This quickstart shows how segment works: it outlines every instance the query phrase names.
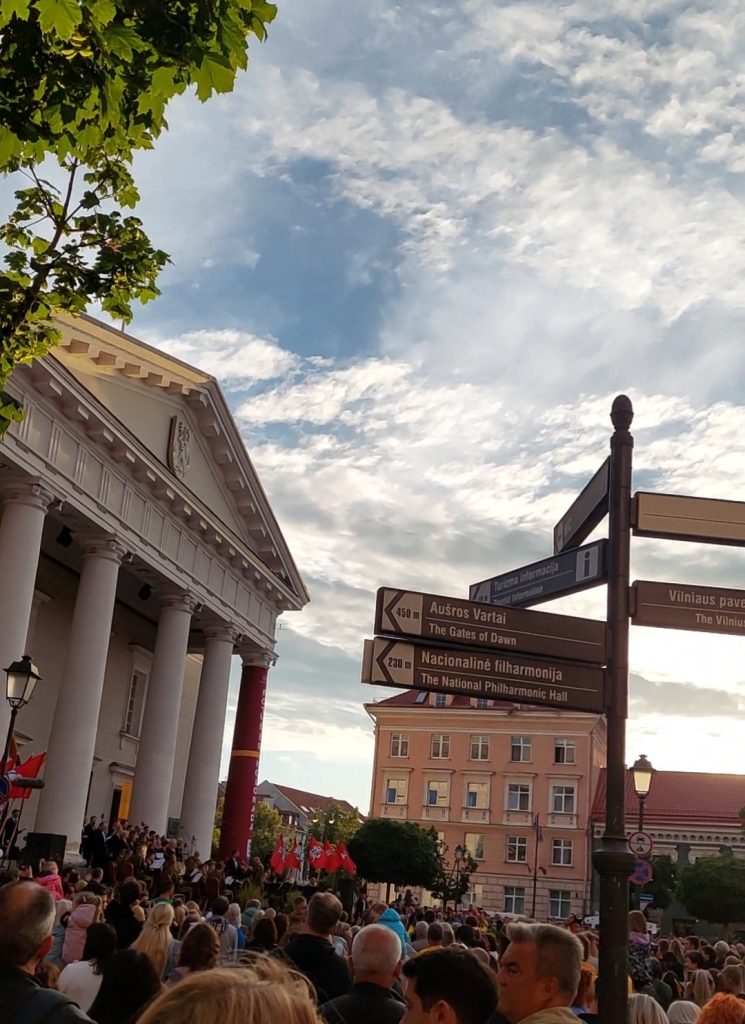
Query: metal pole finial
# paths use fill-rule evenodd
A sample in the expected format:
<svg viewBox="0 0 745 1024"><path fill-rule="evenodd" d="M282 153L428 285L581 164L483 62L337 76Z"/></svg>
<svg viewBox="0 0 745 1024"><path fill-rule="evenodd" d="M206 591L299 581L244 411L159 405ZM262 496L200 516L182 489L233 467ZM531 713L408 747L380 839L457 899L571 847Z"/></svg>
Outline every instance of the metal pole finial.
<svg viewBox="0 0 745 1024"><path fill-rule="evenodd" d="M616 430L628 430L633 420L634 412L631 400L627 396L622 394L617 396L613 402L610 417L613 425Z"/></svg>

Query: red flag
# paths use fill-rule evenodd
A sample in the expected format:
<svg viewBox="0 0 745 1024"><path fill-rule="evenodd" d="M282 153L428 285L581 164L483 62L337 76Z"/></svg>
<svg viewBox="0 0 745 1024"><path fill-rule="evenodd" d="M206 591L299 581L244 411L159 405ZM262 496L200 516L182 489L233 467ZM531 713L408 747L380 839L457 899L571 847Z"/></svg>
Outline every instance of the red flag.
<svg viewBox="0 0 745 1024"><path fill-rule="evenodd" d="M308 859L310 866L313 870L318 871L326 867L327 861L327 856L323 846L315 837L311 837L308 848Z"/></svg>
<svg viewBox="0 0 745 1024"><path fill-rule="evenodd" d="M15 782L20 777L29 779L38 777L39 772L46 758L46 752L31 756L22 764L15 769ZM13 785L9 795L9 800L20 799L24 799L30 797L32 790L18 785Z"/></svg>
<svg viewBox="0 0 745 1024"><path fill-rule="evenodd" d="M286 857L285 866L287 870L296 869L300 868L302 861L302 846L299 840L297 841Z"/></svg>
<svg viewBox="0 0 745 1024"><path fill-rule="evenodd" d="M340 858L336 849L330 844L328 840L325 840L323 846L326 857L326 862L325 867L326 871L330 873L336 870L340 866L341 862Z"/></svg>
<svg viewBox="0 0 745 1024"><path fill-rule="evenodd" d="M352 859L344 843L340 841L337 845L337 852L340 863L340 867L350 874L355 876L356 872L356 865Z"/></svg>
<svg viewBox="0 0 745 1024"><path fill-rule="evenodd" d="M285 871L287 854L285 844L284 836L282 834L278 840L270 859L270 865L273 871L277 874L281 874Z"/></svg>

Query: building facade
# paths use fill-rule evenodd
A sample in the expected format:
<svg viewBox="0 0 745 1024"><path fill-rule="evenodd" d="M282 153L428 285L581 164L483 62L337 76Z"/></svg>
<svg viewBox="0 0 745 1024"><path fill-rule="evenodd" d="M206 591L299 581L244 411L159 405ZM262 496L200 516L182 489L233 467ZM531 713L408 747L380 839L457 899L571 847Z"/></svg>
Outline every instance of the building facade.
<svg viewBox="0 0 745 1024"><path fill-rule="evenodd" d="M288 828L304 835L315 824L326 819L329 813L336 808L349 813L356 813L356 809L345 800L321 795L274 783L265 780L257 787L257 802L266 802L280 814L283 828Z"/></svg>
<svg viewBox="0 0 745 1024"><path fill-rule="evenodd" d="M411 821L436 830L450 860L457 845L463 845L478 863L467 900L490 911L555 919L588 912L590 895L590 810L606 752L606 734L603 716L543 709L475 698L410 691L364 706L375 724L375 750L370 815Z"/></svg>
<svg viewBox="0 0 745 1024"><path fill-rule="evenodd" d="M230 673L235 656L241 658L242 670L223 830L231 849L247 846L254 802L267 669L273 661L277 616L307 603L307 593L217 382L208 375L89 317L62 320L63 341L49 356L14 372L7 392L25 408L23 422L13 425L0 443L0 668L29 653L43 677L30 703L18 715L15 732L22 756L46 750L45 787L23 805L23 824L33 831L65 837L67 855L76 854L83 820L88 813L146 823L164 833L169 826L205 857L210 849ZM0 699L0 737L7 733L9 707Z"/></svg>

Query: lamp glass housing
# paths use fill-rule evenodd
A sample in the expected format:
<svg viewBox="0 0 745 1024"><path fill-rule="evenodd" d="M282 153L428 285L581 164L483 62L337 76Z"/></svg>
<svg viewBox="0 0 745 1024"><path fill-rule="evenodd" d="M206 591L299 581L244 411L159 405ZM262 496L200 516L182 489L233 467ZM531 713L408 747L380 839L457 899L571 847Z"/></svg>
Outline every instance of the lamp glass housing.
<svg viewBox="0 0 745 1024"><path fill-rule="evenodd" d="M653 767L645 755L641 755L635 762L632 767L633 780L635 792L639 798L646 798L650 792L654 771Z"/></svg>
<svg viewBox="0 0 745 1024"><path fill-rule="evenodd" d="M22 707L29 702L33 694L36 684L41 679L35 666L33 665L29 656L25 655L18 661L13 662L5 671L6 675L6 698L11 707L16 708Z"/></svg>
<svg viewBox="0 0 745 1024"><path fill-rule="evenodd" d="M455 848L454 853L456 861L460 861L463 856L463 848L459 843Z"/></svg>

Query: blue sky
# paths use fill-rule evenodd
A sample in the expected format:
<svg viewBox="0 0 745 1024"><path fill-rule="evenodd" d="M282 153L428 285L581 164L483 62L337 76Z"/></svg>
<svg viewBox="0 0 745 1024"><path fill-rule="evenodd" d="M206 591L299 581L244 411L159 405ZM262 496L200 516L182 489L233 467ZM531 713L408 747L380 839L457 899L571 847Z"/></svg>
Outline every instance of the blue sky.
<svg viewBox="0 0 745 1024"><path fill-rule="evenodd" d="M160 299L138 312L132 330L219 377L311 593L312 603L301 615L285 616L270 686L261 777L347 798L367 811L372 755L371 724L360 704L375 695L358 683L362 639L371 633L375 589L384 583L464 596L471 582L549 554L553 525L607 453L611 398L626 390L636 403L637 485L673 492L745 499L743 421L745 298L745 79L742 72L745 12L736 0L528 0L350 4L321 0L283 3L266 45L253 45L251 65L233 94L203 105L184 97L169 110L170 132L137 165L142 217L153 239L172 254ZM657 767L740 772L745 643L742 639L633 629L629 757L645 751ZM635 577L745 587L745 559L740 551L642 540L634 544ZM555 610L602 616L601 590L559 602Z"/></svg>

